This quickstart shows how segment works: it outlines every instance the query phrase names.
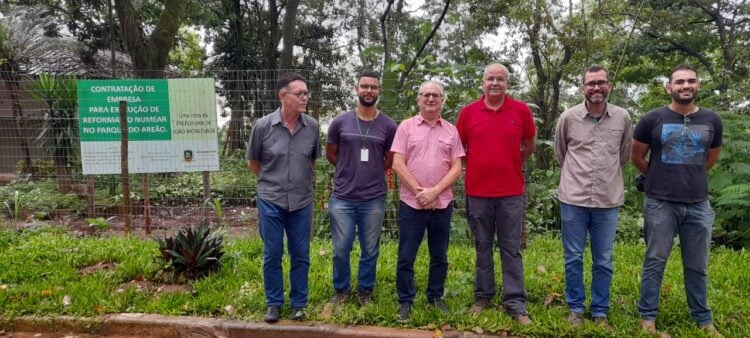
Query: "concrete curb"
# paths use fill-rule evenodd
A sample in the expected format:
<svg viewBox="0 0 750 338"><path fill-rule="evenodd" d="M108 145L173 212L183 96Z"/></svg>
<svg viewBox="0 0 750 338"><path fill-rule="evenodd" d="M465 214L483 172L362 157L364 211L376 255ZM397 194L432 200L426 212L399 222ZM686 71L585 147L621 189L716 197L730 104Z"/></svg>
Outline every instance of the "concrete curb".
<svg viewBox="0 0 750 338"><path fill-rule="evenodd" d="M90 334L100 336L151 337L170 338L221 338L242 337L265 338L295 338L299 337L320 338L337 338L341 337L376 338L394 337L403 338L429 338L436 337L435 331L389 328L370 326L344 326L314 322L296 322L283 320L275 324L211 318L180 316L170 316L136 313L108 315L96 318L64 316L52 317L44 317L24 316L11 319L0 318L0 327L14 331L37 332L60 332ZM437 337L452 338L493 337L498 336L482 335L466 332L446 331Z"/></svg>

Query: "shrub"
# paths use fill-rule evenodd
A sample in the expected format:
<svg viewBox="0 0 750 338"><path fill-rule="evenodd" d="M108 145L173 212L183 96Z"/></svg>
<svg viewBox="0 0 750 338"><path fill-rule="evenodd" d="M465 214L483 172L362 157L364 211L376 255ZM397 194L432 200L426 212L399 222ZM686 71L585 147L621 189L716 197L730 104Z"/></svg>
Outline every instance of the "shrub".
<svg viewBox="0 0 750 338"><path fill-rule="evenodd" d="M168 269L171 269L176 277L183 277L189 280L198 279L218 270L221 265L221 258L224 254L223 249L223 234L212 230L203 224L197 227L182 228L175 236L162 239L156 239L161 254L161 258L167 262Z"/></svg>

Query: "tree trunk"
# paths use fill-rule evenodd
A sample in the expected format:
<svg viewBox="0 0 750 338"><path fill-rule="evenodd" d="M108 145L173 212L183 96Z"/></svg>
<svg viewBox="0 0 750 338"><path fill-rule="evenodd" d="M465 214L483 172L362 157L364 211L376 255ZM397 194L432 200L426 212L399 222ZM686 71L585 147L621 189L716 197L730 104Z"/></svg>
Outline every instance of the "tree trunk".
<svg viewBox="0 0 750 338"><path fill-rule="evenodd" d="M10 90L11 103L13 108L14 126L14 132L24 154L24 164L23 173L35 175L35 172L32 161L28 142L26 137L23 135L22 130L23 109L20 100L21 95L18 75L12 67L6 67L11 69L9 69L3 73L8 75L6 76L5 81Z"/></svg>
<svg viewBox="0 0 750 338"><path fill-rule="evenodd" d="M295 43L296 33L296 19L299 0L288 0L286 4L282 35L283 37L283 47L280 58L280 69L285 70L292 69L293 51Z"/></svg>
<svg viewBox="0 0 750 338"><path fill-rule="evenodd" d="M244 93L245 89L244 62L243 63L244 54L244 35L243 24L244 14L239 0L233 0L233 4L234 12L230 14L232 18L230 22L230 29L232 29L237 53L233 55L235 71L235 75L233 80L230 85L235 93ZM245 108L245 100L244 95L238 95L232 106L225 147L224 155L232 154L237 150L243 148L242 129L242 124Z"/></svg>
<svg viewBox="0 0 750 338"><path fill-rule="evenodd" d="M147 38L143 30L143 23L136 13L131 0L115 0L115 4L123 38L129 54L134 64L136 76L140 78L161 77L163 70L167 64L169 52L173 46L175 37L180 26L188 0L165 0L164 7L151 35Z"/></svg>
<svg viewBox="0 0 750 338"><path fill-rule="evenodd" d="M65 157L59 155L55 155L54 162L55 172L55 176L58 183L58 189L60 193L65 194L71 191L71 177L68 170L67 166L67 162Z"/></svg>

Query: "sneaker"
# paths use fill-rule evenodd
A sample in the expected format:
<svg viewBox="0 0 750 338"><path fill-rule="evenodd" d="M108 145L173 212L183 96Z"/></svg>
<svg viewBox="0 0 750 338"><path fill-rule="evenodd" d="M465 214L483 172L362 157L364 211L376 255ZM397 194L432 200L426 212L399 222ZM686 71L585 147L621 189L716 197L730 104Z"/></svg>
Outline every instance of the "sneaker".
<svg viewBox="0 0 750 338"><path fill-rule="evenodd" d="M297 321L301 321L305 319L306 318L306 314L303 307L296 307L294 309L293 307L291 314L290 319Z"/></svg>
<svg viewBox="0 0 750 338"><path fill-rule="evenodd" d="M578 327L582 326L583 322L583 314L571 311L569 315L566 320L570 325L574 327Z"/></svg>
<svg viewBox="0 0 750 338"><path fill-rule="evenodd" d="M347 291L339 291L337 290L333 296L329 299L328 303L336 304L339 305L344 303L348 301L350 297L350 293Z"/></svg>
<svg viewBox="0 0 750 338"><path fill-rule="evenodd" d="M279 317L280 307L281 306L271 305L267 307L267 311L264 317L264 321L270 323L274 323L279 321Z"/></svg>
<svg viewBox="0 0 750 338"><path fill-rule="evenodd" d="M357 291L357 299L360 306L361 307L365 307L371 304L372 302L372 290L361 289Z"/></svg>
<svg viewBox="0 0 750 338"><path fill-rule="evenodd" d="M651 320L640 319L640 324L641 330L646 332L650 334L659 334L660 338L669 338L672 337L668 334L664 332L658 332L656 328L655 321Z"/></svg>
<svg viewBox="0 0 750 338"><path fill-rule="evenodd" d="M716 328L713 324L706 324L708 325L703 325L699 327L710 337L715 338L722 338L724 337Z"/></svg>
<svg viewBox="0 0 750 338"><path fill-rule="evenodd" d="M608 317L593 317L593 322L597 325L604 329L604 330L609 331L613 330L613 329L609 324L607 318Z"/></svg>
<svg viewBox="0 0 750 338"><path fill-rule="evenodd" d="M440 298L428 301L428 307L433 307L440 311L443 314L448 314L449 310L444 302L444 300Z"/></svg>
<svg viewBox="0 0 750 338"><path fill-rule="evenodd" d="M492 307L492 304L489 298L477 298L474 303L471 307L469 311L474 314L480 314L484 309Z"/></svg>
<svg viewBox="0 0 750 338"><path fill-rule="evenodd" d="M519 315L514 315L513 318L519 325L523 326L527 326L532 324L532 320L530 318L528 314L517 314Z"/></svg>
<svg viewBox="0 0 750 338"><path fill-rule="evenodd" d="M402 323L408 322L409 321L409 317L411 304L409 303L401 303L399 306L397 316L397 322Z"/></svg>

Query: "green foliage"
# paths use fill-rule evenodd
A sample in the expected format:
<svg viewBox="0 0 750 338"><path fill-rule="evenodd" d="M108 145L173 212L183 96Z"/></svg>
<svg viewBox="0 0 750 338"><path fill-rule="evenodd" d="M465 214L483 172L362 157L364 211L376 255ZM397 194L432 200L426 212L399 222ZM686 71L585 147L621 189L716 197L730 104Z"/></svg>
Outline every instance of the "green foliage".
<svg viewBox="0 0 750 338"><path fill-rule="evenodd" d="M23 177L13 181L7 186L0 187L0 201L5 205L12 206L12 209L19 211L8 214L11 218L15 214L19 216L26 213L34 214L41 213L47 215L51 215L57 211L63 211L75 213L82 213L86 208L85 201L73 193L62 194L58 190L54 179L48 179L37 181L32 181L27 177ZM20 205L15 201L21 201Z"/></svg>
<svg viewBox="0 0 750 338"><path fill-rule="evenodd" d="M195 32L185 27L181 27L178 32L175 43L177 45L170 51L169 58L170 65L179 69L180 73L188 76L198 74L203 71L203 63L206 58L206 53L200 44L200 36Z"/></svg>
<svg viewBox="0 0 750 338"><path fill-rule="evenodd" d="M31 92L33 97L45 103L47 109L44 120L44 124L37 138L38 146L48 151L50 156L68 164L74 163L77 149L79 149L78 142L78 126L76 114L77 101L76 78L42 73L35 82Z"/></svg>
<svg viewBox="0 0 750 338"><path fill-rule="evenodd" d="M256 177L248 169L244 150L238 150L228 156L224 156L220 159L221 171L211 173L211 183L212 181L211 193L212 197L221 199L226 202L236 200L253 199L256 194Z"/></svg>
<svg viewBox="0 0 750 338"><path fill-rule="evenodd" d="M36 177L50 177L54 175L54 163L52 160L42 159L32 159L33 171L26 168L26 163L22 160L17 162L15 170L16 175L23 175L24 173L33 172Z"/></svg>
<svg viewBox="0 0 750 338"><path fill-rule="evenodd" d="M333 191L334 183L335 167L326 160L322 159L316 161L315 190L313 210L314 217L314 233L315 237L323 239L330 239L332 235L331 230L329 216L327 208L331 195Z"/></svg>
<svg viewBox="0 0 750 338"><path fill-rule="evenodd" d="M221 259L224 254L223 249L223 235L202 224L197 227L181 228L175 236L162 239L156 239L162 259L167 263L167 267L177 276L182 276L189 280L199 279L206 276L210 273L217 271L221 265Z"/></svg>
<svg viewBox="0 0 750 338"><path fill-rule="evenodd" d="M557 196L557 192L559 181L559 167L554 169L538 169L533 171L527 180L526 191L527 189L527 209L526 218L530 233L544 233L548 231L559 231L561 227L560 220L559 202Z"/></svg>
<svg viewBox="0 0 750 338"><path fill-rule="evenodd" d="M714 241L719 244L727 245L735 248L750 247L750 151L750 122L742 115L727 114L722 117L724 124L724 136L721 156L711 173L709 185L713 205L716 210L716 217L714 231Z"/></svg>
<svg viewBox="0 0 750 338"><path fill-rule="evenodd" d="M88 223L90 228L94 229L95 232L100 232L108 230L111 226L110 221L116 217L117 216L111 216L113 217L106 218L106 219L102 217L92 218L85 218Z"/></svg>
<svg viewBox="0 0 750 338"><path fill-rule="evenodd" d="M3 204L5 207L8 214L14 222L18 221L21 215L21 211L25 208L25 195L16 190L13 192L12 197L7 199L3 200Z"/></svg>
<svg viewBox="0 0 750 338"><path fill-rule="evenodd" d="M214 211L216 219L216 224L219 226L223 226L225 225L223 217L223 210L221 198L215 198L207 200L206 199L205 203L210 205L210 206Z"/></svg>

